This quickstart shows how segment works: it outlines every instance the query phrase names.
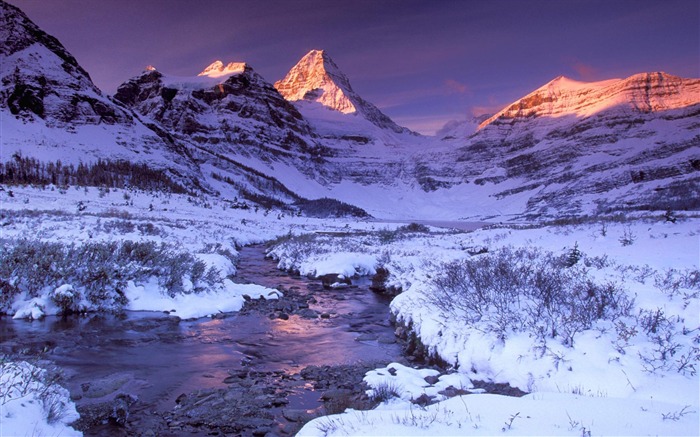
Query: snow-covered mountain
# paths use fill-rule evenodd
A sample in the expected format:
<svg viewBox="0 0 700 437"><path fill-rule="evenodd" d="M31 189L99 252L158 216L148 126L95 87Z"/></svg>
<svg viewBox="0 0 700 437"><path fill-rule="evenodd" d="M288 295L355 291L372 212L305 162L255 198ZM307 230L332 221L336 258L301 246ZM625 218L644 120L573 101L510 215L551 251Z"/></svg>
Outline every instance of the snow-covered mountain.
<svg viewBox="0 0 700 437"><path fill-rule="evenodd" d="M246 63L230 63L226 66L219 60L206 67L197 77L177 77L164 74L152 67L147 68L143 73L119 86L115 98L144 116L156 121L171 132L194 142L211 151L227 154L249 156L266 161L275 160L280 157L301 156L305 158L322 154L321 148L313 142L309 125L294 107L281 97L278 92Z"/></svg>
<svg viewBox="0 0 700 437"><path fill-rule="evenodd" d="M444 140L453 152L448 159L456 162L461 184L472 183L493 191L489 196L495 205L512 200L533 216L629 209L691 206L699 191L700 172L700 79L685 79L662 73L643 73L626 78L590 83L579 82L560 77L513 103L481 124L477 132L468 137Z"/></svg>
<svg viewBox="0 0 700 437"><path fill-rule="evenodd" d="M150 66L139 75L120 85L114 98L145 118L162 127L178 141L189 145L196 157L205 179L218 191L233 196L242 190L247 198L258 196L269 197L286 204L298 200L297 194L285 187L286 183L305 182L297 185L318 185L337 178L332 170L321 165L332 151L318 142L310 125L293 105L286 100L248 64L240 62L224 63L216 60L195 76L181 77L165 74Z"/></svg>
<svg viewBox="0 0 700 437"><path fill-rule="evenodd" d="M587 214L631 209L700 208L700 79L685 79L662 73L642 73L623 79L586 83L560 77L507 106L489 119L474 119L446 126L437 137L423 137L399 126L354 92L348 79L324 51L312 50L274 87L245 63L216 61L194 77L173 77L151 67L120 86L113 100L103 95L76 61L56 39L43 32L16 8L0 1L2 23L0 105L2 120L2 162L6 162L17 152L46 161L73 163L100 160L126 161L166 170L176 179L226 198L241 196L274 206L293 203L305 198L331 197L363 208L376 216L390 218L475 219L508 215L532 218Z"/></svg>
<svg viewBox="0 0 700 437"><path fill-rule="evenodd" d="M700 79L685 79L661 72L636 74L625 79L614 79L589 83L577 81L560 76L499 112L479 125L479 129L496 122L504 123L508 120L527 119L533 117L549 117L554 118L570 116L585 118L614 108L623 113L646 113L677 109L697 104L700 93Z"/></svg>
<svg viewBox="0 0 700 437"><path fill-rule="evenodd" d="M383 129L388 129L397 133L409 133L408 129L398 125L371 103L365 100L353 90L349 80L325 51L321 50L311 50L292 68L282 80L275 82L274 87L288 100L294 102L299 101L314 102L334 111L358 116Z"/></svg>
<svg viewBox="0 0 700 437"><path fill-rule="evenodd" d="M0 2L0 115L2 122L2 162L17 153L25 157L38 158L45 162L60 160L65 164L89 163L101 159L146 164L153 168L167 170L182 181L195 178L198 171L182 146L168 139L168 135L154 130L144 124L127 109L122 107L103 95L93 83L87 73L57 39L47 34L37 26L19 9L4 2Z"/></svg>

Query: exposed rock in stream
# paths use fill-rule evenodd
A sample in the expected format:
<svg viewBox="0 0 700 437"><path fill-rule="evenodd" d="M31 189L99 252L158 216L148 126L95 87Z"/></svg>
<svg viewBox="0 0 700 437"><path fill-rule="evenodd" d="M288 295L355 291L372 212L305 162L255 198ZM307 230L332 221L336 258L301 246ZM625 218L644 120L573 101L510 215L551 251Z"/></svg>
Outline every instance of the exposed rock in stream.
<svg viewBox="0 0 700 437"><path fill-rule="evenodd" d="M227 388L202 390L180 395L177 400L177 406L170 412L163 415L170 431L190 434L203 431L210 435L225 434L246 435L291 434L317 415L337 413L349 408L368 408L372 406L365 393L366 388L362 381L366 372L387 363L366 363L355 365L323 366L309 366L294 374L288 374L282 371L235 371L225 381ZM289 398L299 386L305 386L308 394L322 401L315 409L301 409L289 407Z"/></svg>

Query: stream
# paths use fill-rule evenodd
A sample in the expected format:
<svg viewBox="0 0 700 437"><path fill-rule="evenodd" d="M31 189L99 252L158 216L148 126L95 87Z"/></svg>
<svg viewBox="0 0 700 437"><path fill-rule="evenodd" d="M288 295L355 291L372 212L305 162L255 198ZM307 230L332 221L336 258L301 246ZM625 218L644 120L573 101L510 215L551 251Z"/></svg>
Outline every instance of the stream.
<svg viewBox="0 0 700 437"><path fill-rule="evenodd" d="M388 298L369 291L366 279L343 289L327 289L317 280L291 276L276 269L276 263L266 258L264 246L251 246L240 250L237 281L254 283L282 290L285 296L278 301L252 301L240 312L187 321L166 313L129 312L125 315L95 314L45 318L37 321L13 320L8 317L0 317L0 353L23 357L34 356L53 364L63 373L62 384L70 391L82 417L75 426L88 435L106 436L157 435L290 435L313 416L327 412L334 399L341 410L345 403L362 399L361 378L367 370L395 361L403 361L401 347L395 340L394 329L389 321Z"/></svg>

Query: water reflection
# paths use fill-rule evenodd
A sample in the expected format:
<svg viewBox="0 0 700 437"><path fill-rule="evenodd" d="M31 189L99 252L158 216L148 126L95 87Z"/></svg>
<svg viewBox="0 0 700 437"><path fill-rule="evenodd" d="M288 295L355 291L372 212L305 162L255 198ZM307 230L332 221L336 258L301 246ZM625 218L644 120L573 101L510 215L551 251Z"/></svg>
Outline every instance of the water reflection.
<svg viewBox="0 0 700 437"><path fill-rule="evenodd" d="M226 386L222 381L233 371L240 369L254 369L258 371L280 371L287 375L297 373L307 365L326 365L395 360L402 354L398 345L355 341L360 334L370 332L379 336L394 336L388 321L388 302L365 288L350 288L339 291L324 291L306 279L281 276L272 262L265 261L261 247L242 251L239 272L248 279L269 287L298 287L300 293L314 293L317 302L311 305L311 310L332 314L328 319L306 319L292 313L287 320L269 318L267 314L252 312L219 319L205 319L185 321L159 313L137 313L58 317L50 317L32 322L0 317L0 351L7 354L28 348L34 351L47 350L46 357L65 370L69 391L80 394L82 384L119 372L130 375L130 389L138 396L144 411L173 409L178 395L200 389ZM309 395L301 380L298 389L289 399L295 408L316 408L318 395Z"/></svg>

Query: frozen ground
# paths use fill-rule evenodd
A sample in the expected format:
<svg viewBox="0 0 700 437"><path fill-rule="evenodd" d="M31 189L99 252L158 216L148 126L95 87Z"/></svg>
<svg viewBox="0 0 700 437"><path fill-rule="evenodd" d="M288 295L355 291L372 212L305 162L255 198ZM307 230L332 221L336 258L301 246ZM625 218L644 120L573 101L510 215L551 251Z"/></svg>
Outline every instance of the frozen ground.
<svg viewBox="0 0 700 437"><path fill-rule="evenodd" d="M388 274L384 285L402 290L390 306L398 320L413 330L431 354L439 355L454 371L429 384L424 378L432 374L430 370L410 369L396 364L368 373L366 380L374 394L389 392L388 400L372 411L351 411L310 421L299 435L492 435L698 435L700 335L699 219L679 217L676 223L668 222L661 216L574 225L511 228L495 227L470 232L370 221L308 219L271 211L236 208L234 204L217 199L117 190L12 187L0 192L3 252L19 241L58 243L64 247L113 242L153 242L167 248L169 253L186 253L218 273L213 281L197 281L190 272L182 276L179 292L171 296L157 277L142 273L132 278L123 278L126 309L167 311L184 318L202 317L222 311L234 311L242 305L244 295L275 298L279 292L252 284L235 284L235 260L239 246L277 239L269 254L278 259L280 268L297 270L306 275L374 275L381 266ZM536 264L547 256L567 262L576 248L576 262L562 271L602 290L607 285L631 305L624 311L602 316L571 332L541 332L525 317L522 326L495 322L498 310L488 309L477 319L466 310L452 311L434 299L435 282L455 260L476 260L511 252L528 254ZM38 400L28 403L24 397L5 394L2 406L3 436L10 430L19 434L70 435L71 428L54 428L70 422L71 414L49 425L49 416ZM39 317L61 311L53 296L85 295L81 283L61 283L18 294L4 309L16 317ZM509 384L529 393L521 398L482 394L471 385L476 379ZM475 393L449 398L439 393L450 386ZM423 408L411 402L425 393L433 404ZM3 363L4 387L8 387L9 367L24 364ZM77 308L94 309L83 297ZM525 298L517 303L530 310L532 302ZM16 413L33 408L31 415ZM70 401L65 400L67 411L72 412ZM23 278L10 278L21 286ZM568 320L559 313L558 323Z"/></svg>

